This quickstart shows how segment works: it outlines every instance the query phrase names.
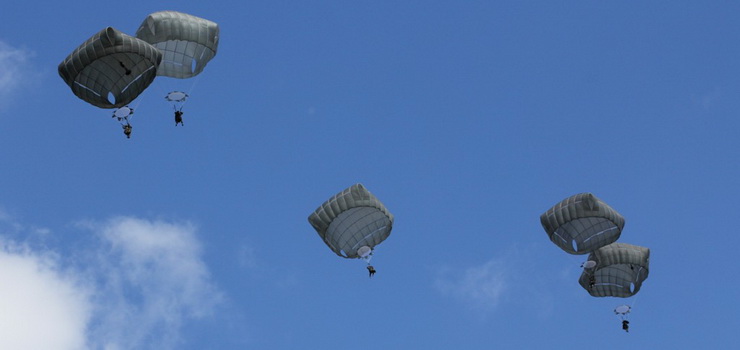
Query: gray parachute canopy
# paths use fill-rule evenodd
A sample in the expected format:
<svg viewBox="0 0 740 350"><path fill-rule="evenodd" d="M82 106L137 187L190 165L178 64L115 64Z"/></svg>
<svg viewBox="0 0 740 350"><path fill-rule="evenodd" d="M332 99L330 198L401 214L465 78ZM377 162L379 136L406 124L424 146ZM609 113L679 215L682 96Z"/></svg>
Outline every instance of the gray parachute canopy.
<svg viewBox="0 0 740 350"><path fill-rule="evenodd" d="M592 269L584 269L578 283L594 297L629 297L635 295L640 289L643 282L647 279L649 272L649 262L650 252L649 248L622 243L614 243L598 249L590 254L588 259L596 262L596 266Z"/></svg>
<svg viewBox="0 0 740 350"><path fill-rule="evenodd" d="M149 15L140 26L136 33L136 37L153 45L163 53L164 57L157 71L158 75L182 79L192 77L200 73L211 59L216 55L219 39L219 25L208 20L187 14L174 11L161 11Z"/></svg>
<svg viewBox="0 0 740 350"><path fill-rule="evenodd" d="M143 41L125 34L111 27L107 27L91 37L72 52L58 67L59 74L77 97L93 105L103 108L117 108L125 106L131 102L148 87L156 76L156 68L162 60L162 55L155 47Z"/></svg>
<svg viewBox="0 0 740 350"><path fill-rule="evenodd" d="M393 216L382 203L361 184L355 184L335 195L321 205L308 218L309 222L319 234L330 249L340 256L347 258L357 258L361 257L358 250L364 246L372 248L384 241L390 234L394 220Z"/></svg>
<svg viewBox="0 0 740 350"><path fill-rule="evenodd" d="M581 193L565 199L548 210L540 216L541 223L551 241L570 254L585 254L616 241L620 236L626 220L617 212L591 193Z"/></svg>

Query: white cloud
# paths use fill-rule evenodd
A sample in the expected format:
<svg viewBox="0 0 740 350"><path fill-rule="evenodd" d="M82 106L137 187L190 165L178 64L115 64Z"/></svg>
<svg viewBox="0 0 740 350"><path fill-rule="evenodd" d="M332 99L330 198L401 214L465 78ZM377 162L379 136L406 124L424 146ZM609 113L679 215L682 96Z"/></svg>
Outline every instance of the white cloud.
<svg viewBox="0 0 740 350"><path fill-rule="evenodd" d="M15 221L11 215L1 208L0 209L0 227L1 233L5 235L15 233L19 231L23 228L21 224Z"/></svg>
<svg viewBox="0 0 740 350"><path fill-rule="evenodd" d="M525 313L540 319L550 319L555 315L554 310L555 300L565 291L570 290L574 279L574 271L580 273L579 265L561 267L560 263L542 264L529 258L541 254L539 243L532 246L522 247L515 245L503 250L501 254L481 264L462 268L454 268L446 267L439 269L435 286L440 293L458 300L478 312L484 314L507 307L505 313L514 310L519 314Z"/></svg>
<svg viewBox="0 0 740 350"><path fill-rule="evenodd" d="M112 350L135 349L176 349L182 342L181 328L189 321L210 315L224 297L211 281L209 271L201 257L201 246L195 235L196 229L193 225L119 217L103 223L88 223L85 227L94 232L95 239L72 258L48 249L31 249L28 244L13 243L7 239L7 232L0 232L0 275L5 280L0 287L0 349L47 349L64 350L99 349ZM12 222L6 213L1 221ZM12 232L10 236L20 236Z"/></svg>
<svg viewBox="0 0 740 350"><path fill-rule="evenodd" d="M3 281L0 285L0 348L5 349L43 350L47 349L74 350L85 348L85 327L90 318L91 309L87 299L88 292L75 277L64 272L52 255L34 253L23 247L15 247L10 243L0 241L0 275Z"/></svg>
<svg viewBox="0 0 740 350"><path fill-rule="evenodd" d="M4 103L10 97L21 87L25 86L30 79L35 79L36 75L30 67L29 59L34 55L29 50L15 48L0 40L0 102Z"/></svg>
<svg viewBox="0 0 740 350"><path fill-rule="evenodd" d="M98 292L94 298L96 309L96 320L91 332L96 345L108 349L174 349L181 340L179 331L186 320L208 316L223 298L221 294L211 282L207 267L201 259L200 244L195 236L195 228L189 224L175 224L158 221L150 221L127 217L121 217L93 227L100 235L103 248L95 259L98 264L93 274L106 277L97 287Z"/></svg>
<svg viewBox="0 0 740 350"><path fill-rule="evenodd" d="M452 296L468 304L473 307L489 310L495 308L500 302L504 294L509 288L509 276L507 267L503 260L499 260L493 259L481 265L462 269L445 268L441 270L436 282L436 286L442 294Z"/></svg>

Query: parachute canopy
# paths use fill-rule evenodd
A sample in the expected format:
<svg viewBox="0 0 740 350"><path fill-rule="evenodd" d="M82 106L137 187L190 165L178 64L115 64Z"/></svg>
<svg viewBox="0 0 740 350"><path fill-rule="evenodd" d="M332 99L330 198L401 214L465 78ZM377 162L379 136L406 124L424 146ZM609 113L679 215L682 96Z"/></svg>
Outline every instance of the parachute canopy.
<svg viewBox="0 0 740 350"><path fill-rule="evenodd" d="M361 184L355 184L335 195L321 205L307 219L330 249L340 256L347 258L359 258L369 255L374 247L384 241L390 234L394 220L393 216L382 203Z"/></svg>
<svg viewBox="0 0 740 350"><path fill-rule="evenodd" d="M589 255L588 260L597 262L593 269L584 269L579 279L579 284L593 296L598 297L629 297L635 295L640 289L643 282L647 279L649 272L649 260L650 252L649 248L622 243L613 243L596 250ZM594 285L590 286L591 281Z"/></svg>
<svg viewBox="0 0 740 350"><path fill-rule="evenodd" d="M59 75L70 87L75 95L87 102L100 108L116 108L126 106L148 87L156 76L156 69L162 60L162 54L154 47L146 42L125 34L111 27L107 27L94 35L73 51L58 67Z"/></svg>
<svg viewBox="0 0 740 350"><path fill-rule="evenodd" d="M620 305L614 309L615 314L623 316L631 312L631 307L627 305Z"/></svg>
<svg viewBox="0 0 740 350"><path fill-rule="evenodd" d="M180 91L172 91L165 96L165 99L170 102L185 102L186 100L189 96L187 93Z"/></svg>
<svg viewBox="0 0 740 350"><path fill-rule="evenodd" d="M183 79L195 76L201 72L209 61L216 55L219 39L219 25L208 20L187 14L174 11L161 11L149 15L140 26L136 33L136 37L153 45L163 53L163 59L157 70L157 75Z"/></svg>
<svg viewBox="0 0 740 350"><path fill-rule="evenodd" d="M620 235L626 220L617 212L591 193L581 193L567 198L555 205L540 216L541 223L551 241L570 254L585 254L616 241Z"/></svg>
<svg viewBox="0 0 740 350"><path fill-rule="evenodd" d="M113 118L115 118L119 121L126 120L128 120L129 116L133 115L134 111L134 110L127 106L125 106L114 110L113 114Z"/></svg>

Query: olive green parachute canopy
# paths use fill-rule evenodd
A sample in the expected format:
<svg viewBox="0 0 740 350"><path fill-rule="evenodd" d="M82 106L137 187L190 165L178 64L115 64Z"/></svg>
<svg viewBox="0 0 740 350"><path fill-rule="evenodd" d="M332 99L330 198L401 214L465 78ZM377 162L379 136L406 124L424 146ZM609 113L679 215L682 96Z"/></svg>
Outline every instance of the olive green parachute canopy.
<svg viewBox="0 0 740 350"><path fill-rule="evenodd" d="M125 34L111 27L107 27L91 37L72 52L58 67L59 74L77 97L93 105L103 108L116 108L126 106L148 87L156 76L156 69L162 59L162 55L155 47L143 41Z"/></svg>
<svg viewBox="0 0 740 350"><path fill-rule="evenodd" d="M174 11L161 11L149 15L140 26L136 33L136 37L153 45L163 53L164 57L157 71L158 75L182 79L192 77L200 73L211 59L216 55L219 39L219 25L208 20L187 14Z"/></svg>
<svg viewBox="0 0 740 350"><path fill-rule="evenodd" d="M330 249L340 256L347 258L360 258L362 253L357 253L361 248L366 247L372 248L384 241L390 234L393 225L394 217L380 201L361 184L355 184L335 195L321 205L308 218L309 222L319 234Z"/></svg>
<svg viewBox="0 0 740 350"><path fill-rule="evenodd" d="M616 241L620 235L626 220L617 212L591 193L581 193L565 199L548 210L540 216L541 223L551 241L570 254L585 254Z"/></svg>
<svg viewBox="0 0 740 350"><path fill-rule="evenodd" d="M597 262L593 269L584 269L579 279L579 284L594 297L629 297L635 295L640 289L643 282L647 279L649 272L649 262L650 252L649 248L622 243L612 243L593 252L589 255L588 260ZM590 286L591 282L595 284Z"/></svg>

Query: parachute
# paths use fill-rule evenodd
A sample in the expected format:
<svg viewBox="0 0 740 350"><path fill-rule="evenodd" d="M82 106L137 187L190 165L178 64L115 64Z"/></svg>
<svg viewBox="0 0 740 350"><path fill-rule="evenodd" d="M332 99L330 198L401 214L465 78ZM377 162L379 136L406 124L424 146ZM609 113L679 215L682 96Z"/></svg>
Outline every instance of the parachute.
<svg viewBox="0 0 740 350"><path fill-rule="evenodd" d="M649 262L650 252L649 248L623 243L613 243L596 250L589 255L588 260L597 263L592 269L584 269L579 279L579 284L593 297L618 297L625 298L630 297L638 293L643 282L647 279L649 272Z"/></svg>
<svg viewBox="0 0 740 350"><path fill-rule="evenodd" d="M131 102L145 90L152 82L156 76L157 68L162 60L162 54L153 46L146 42L125 34L112 27L107 27L86 40L59 64L58 69L59 75L79 98L95 106L102 108L117 108L125 106Z"/></svg>
<svg viewBox="0 0 740 350"><path fill-rule="evenodd" d="M391 233L394 217L380 201L361 184L355 184L335 195L321 205L307 219L330 249L339 256L346 258L361 258L368 261L374 247L384 241Z"/></svg>
<svg viewBox="0 0 740 350"><path fill-rule="evenodd" d="M128 106L125 106L114 110L112 117L113 118L118 120L122 126L129 125L134 113L134 109L133 109Z"/></svg>
<svg viewBox="0 0 740 350"><path fill-rule="evenodd" d="M627 305L621 305L617 307L614 310L615 315L619 316L621 320L626 320L628 317L628 315L631 311L631 306Z"/></svg>
<svg viewBox="0 0 740 350"><path fill-rule="evenodd" d="M195 76L202 72L208 62L216 55L219 39L219 25L208 20L187 14L174 11L161 11L149 15L137 30L136 37L153 45L163 53L163 58L157 70L157 75L183 79Z"/></svg>
<svg viewBox="0 0 740 350"><path fill-rule="evenodd" d="M586 254L616 241L620 235L626 220L617 212L591 193L581 193L567 198L555 205L540 216L540 220L551 241L565 251L571 254Z"/></svg>
<svg viewBox="0 0 740 350"><path fill-rule="evenodd" d="M129 117L133 115L134 111L133 109L127 106L125 106L115 110L112 117L117 119L118 121L129 120Z"/></svg>
<svg viewBox="0 0 740 350"><path fill-rule="evenodd" d="M136 32L136 37L153 45L163 53L163 59L157 70L157 75L180 79L186 79L196 76L202 72L209 61L216 55L218 46L220 29L217 23L196 16L174 11L161 11L148 15ZM176 126L182 114L182 110L189 93L177 90L168 93L164 98L171 103L176 114ZM190 85L191 90L194 85L194 81Z"/></svg>
<svg viewBox="0 0 740 350"><path fill-rule="evenodd" d="M614 310L615 315L619 316L622 322L622 329L626 331L627 332L629 332L629 324L628 315L631 311L631 306L627 305L621 305L617 307Z"/></svg>
<svg viewBox="0 0 740 350"><path fill-rule="evenodd" d="M170 102L173 102L184 103L189 96L187 93L180 91L172 91L165 96L165 99Z"/></svg>
<svg viewBox="0 0 740 350"><path fill-rule="evenodd" d="M182 91L171 91L165 96L165 100L172 103L173 108L177 113L177 111L182 112L182 109L187 100L189 96L188 94ZM182 113L179 114L182 115Z"/></svg>
<svg viewBox="0 0 740 350"><path fill-rule="evenodd" d="M638 293L643 282L647 279L649 272L649 258L650 252L648 248L617 242L625 225L625 218L591 193L580 193L562 200L540 216L541 223L551 241L567 253L574 254L589 254L587 260L581 264L582 271L578 283L593 297L613 297L628 298ZM628 332L629 324L627 317L633 307L629 305L621 305L613 310L622 320L622 329Z"/></svg>

